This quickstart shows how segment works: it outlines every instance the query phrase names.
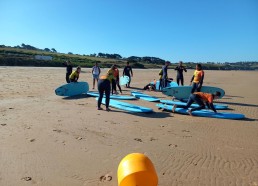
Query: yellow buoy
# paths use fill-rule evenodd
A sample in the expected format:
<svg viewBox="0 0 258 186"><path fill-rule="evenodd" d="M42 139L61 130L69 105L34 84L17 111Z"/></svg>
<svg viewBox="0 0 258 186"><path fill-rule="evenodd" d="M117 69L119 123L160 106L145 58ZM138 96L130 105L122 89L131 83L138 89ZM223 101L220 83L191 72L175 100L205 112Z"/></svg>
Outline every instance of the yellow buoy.
<svg viewBox="0 0 258 186"><path fill-rule="evenodd" d="M118 167L117 175L118 179L118 185L121 186L157 186L158 184L158 178L154 167L151 161L148 157L143 154L139 153L133 153L124 157L121 161Z"/></svg>

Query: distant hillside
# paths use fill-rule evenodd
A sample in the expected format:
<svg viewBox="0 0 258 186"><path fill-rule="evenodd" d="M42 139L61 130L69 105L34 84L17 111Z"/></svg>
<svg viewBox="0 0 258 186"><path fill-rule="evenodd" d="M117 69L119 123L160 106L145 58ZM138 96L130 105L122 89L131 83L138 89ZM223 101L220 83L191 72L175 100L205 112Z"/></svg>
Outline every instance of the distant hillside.
<svg viewBox="0 0 258 186"><path fill-rule="evenodd" d="M97 61L102 68L109 68L111 65L116 64L120 67L124 67L128 60L133 68L161 68L165 61L165 60L155 57L141 57L133 56L125 58L118 54L108 54L102 53L86 55L73 54L71 51L67 54L62 53L58 53L54 48L51 49L47 48L43 49L39 49L30 45L21 44L21 46L9 47L11 46L0 45L0 66L27 66L50 67L61 67L65 61L70 60L74 66L92 67ZM209 62L205 63L202 63L204 68L210 70L258 70L258 62L252 62L220 63ZM196 62L184 62L184 64L188 69L195 68ZM170 65L170 68L174 68L178 63L174 63Z"/></svg>

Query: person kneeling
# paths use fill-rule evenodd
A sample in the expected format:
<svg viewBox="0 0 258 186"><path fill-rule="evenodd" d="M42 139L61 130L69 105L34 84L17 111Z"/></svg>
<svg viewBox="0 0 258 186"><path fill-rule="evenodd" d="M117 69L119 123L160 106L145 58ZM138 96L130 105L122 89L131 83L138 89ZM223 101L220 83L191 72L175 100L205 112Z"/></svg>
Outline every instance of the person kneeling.
<svg viewBox="0 0 258 186"><path fill-rule="evenodd" d="M217 112L213 104L213 100L216 99L218 99L221 95L221 93L217 91L213 94L200 92L196 92L190 95L189 99L188 100L187 105L182 107L184 109L188 109L192 104L192 103L196 102L199 106L200 107L193 108L188 110L188 112L192 117L192 112L195 111L207 108L205 107L206 105L208 109L209 109L213 110L216 114ZM177 106L177 105L175 104L172 109L172 113L173 111L174 113Z"/></svg>

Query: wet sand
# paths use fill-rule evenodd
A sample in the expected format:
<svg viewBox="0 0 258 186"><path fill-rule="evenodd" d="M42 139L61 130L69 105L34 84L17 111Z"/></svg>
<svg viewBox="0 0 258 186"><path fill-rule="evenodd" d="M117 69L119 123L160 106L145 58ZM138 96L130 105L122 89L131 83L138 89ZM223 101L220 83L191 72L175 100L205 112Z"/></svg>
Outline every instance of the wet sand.
<svg viewBox="0 0 258 186"><path fill-rule="evenodd" d="M65 82L65 68L0 67L0 115L0 185L7 186L19 185L74 186L117 186L117 167L122 158L130 153L137 152L146 154L152 161L158 174L160 186L189 185L258 185L258 89L257 84L258 72L252 71L206 71L204 85L216 86L224 89L226 93L225 97L217 101L229 105L229 112L244 113L247 119L242 120L226 120L210 118L194 117L161 111L152 103L141 100L129 101L129 102L153 108L154 114L133 114L114 109L110 112L102 111L97 111L96 102L94 98L83 96L72 98L63 98L55 95L54 90ZM125 95L129 95L131 89L139 89L158 76L159 70L134 70L134 75L130 89L122 87ZM84 69L79 80L88 82L92 88L92 81L90 69ZM189 70L185 75L185 84L189 84L193 71ZM158 92L146 92L166 100L169 98ZM175 71L169 70L170 77L175 78Z"/></svg>

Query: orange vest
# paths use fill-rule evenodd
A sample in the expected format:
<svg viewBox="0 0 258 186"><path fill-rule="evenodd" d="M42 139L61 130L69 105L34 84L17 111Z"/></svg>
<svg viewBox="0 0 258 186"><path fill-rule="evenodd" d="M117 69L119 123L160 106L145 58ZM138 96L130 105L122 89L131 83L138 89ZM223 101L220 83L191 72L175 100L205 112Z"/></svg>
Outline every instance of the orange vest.
<svg viewBox="0 0 258 186"><path fill-rule="evenodd" d="M194 82L195 83L199 83L204 75L204 71L202 70L198 71L200 70L195 70L194 75L193 83Z"/></svg>
<svg viewBox="0 0 258 186"><path fill-rule="evenodd" d="M204 102L214 103L213 102L213 95L209 93L198 92L194 92L196 93L192 93L198 95L203 101Z"/></svg>
<svg viewBox="0 0 258 186"><path fill-rule="evenodd" d="M114 77L118 77L119 75L119 70L116 68L114 71Z"/></svg>

